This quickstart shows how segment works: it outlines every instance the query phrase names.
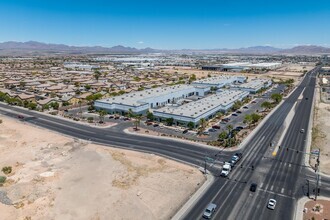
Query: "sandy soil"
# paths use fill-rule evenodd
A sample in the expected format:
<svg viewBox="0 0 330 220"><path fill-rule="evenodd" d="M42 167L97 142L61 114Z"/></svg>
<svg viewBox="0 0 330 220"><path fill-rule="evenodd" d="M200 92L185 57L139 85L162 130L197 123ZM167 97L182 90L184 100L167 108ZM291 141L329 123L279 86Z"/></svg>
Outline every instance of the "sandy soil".
<svg viewBox="0 0 330 220"><path fill-rule="evenodd" d="M330 219L330 201L324 200L319 200L315 201L310 201L305 204L304 208L305 211L303 216L303 220L311 220L314 216L314 220L317 220Z"/></svg>
<svg viewBox="0 0 330 220"><path fill-rule="evenodd" d="M330 131L329 133L330 127L330 104L320 102L320 94L319 87L316 92L316 100L314 116L314 120L312 140L312 149L316 148L320 148L321 150L320 163L320 171L326 174L330 174ZM313 165L315 161L311 161Z"/></svg>
<svg viewBox="0 0 330 220"><path fill-rule="evenodd" d="M308 64L284 64L280 69L279 67L278 71L291 72L303 72L305 70L309 71L315 67L315 65L310 63Z"/></svg>
<svg viewBox="0 0 330 220"><path fill-rule="evenodd" d="M13 172L7 175L7 181L0 189L0 219L25 219L57 219L66 220L73 219L86 220L113 219L169 219L204 181L204 177L197 169L150 154L146 154L100 146L76 140L19 122L6 118L2 118L3 122L0 126L0 168L11 165ZM0 176L6 176L1 170Z"/></svg>

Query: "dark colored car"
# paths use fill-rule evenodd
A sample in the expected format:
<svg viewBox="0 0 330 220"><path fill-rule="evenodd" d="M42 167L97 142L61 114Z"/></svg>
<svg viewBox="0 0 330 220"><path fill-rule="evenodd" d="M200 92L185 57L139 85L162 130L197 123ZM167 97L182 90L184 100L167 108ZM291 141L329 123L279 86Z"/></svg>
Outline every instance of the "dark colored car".
<svg viewBox="0 0 330 220"><path fill-rule="evenodd" d="M244 128L241 126L237 126L234 130L238 131L238 132L242 130Z"/></svg>
<svg viewBox="0 0 330 220"><path fill-rule="evenodd" d="M235 113L233 113L232 116L239 116Z"/></svg>
<svg viewBox="0 0 330 220"><path fill-rule="evenodd" d="M189 132L188 131L190 130L186 129L181 133L185 134Z"/></svg>
<svg viewBox="0 0 330 220"><path fill-rule="evenodd" d="M116 116L110 115L109 118L110 119L114 118Z"/></svg>
<svg viewBox="0 0 330 220"><path fill-rule="evenodd" d="M211 128L207 130L210 132L215 132L217 130L213 128Z"/></svg>
<svg viewBox="0 0 330 220"><path fill-rule="evenodd" d="M215 129L220 129L220 126L218 125L213 125L212 128Z"/></svg>
<svg viewBox="0 0 330 220"><path fill-rule="evenodd" d="M146 122L146 126L147 124L148 126L154 124L151 122Z"/></svg>
<svg viewBox="0 0 330 220"><path fill-rule="evenodd" d="M158 127L160 125L158 124L153 124L153 127Z"/></svg>
<svg viewBox="0 0 330 220"><path fill-rule="evenodd" d="M115 116L114 119L119 119L121 117L119 116Z"/></svg>
<svg viewBox="0 0 330 220"><path fill-rule="evenodd" d="M242 108L247 109L248 109L248 106L245 106Z"/></svg>
<svg viewBox="0 0 330 220"><path fill-rule="evenodd" d="M241 114L243 112L239 111L236 111L237 114Z"/></svg>
<svg viewBox="0 0 330 220"><path fill-rule="evenodd" d="M257 188L257 184L256 183L252 183L250 187L250 191L253 192L255 192Z"/></svg>
<svg viewBox="0 0 330 220"><path fill-rule="evenodd" d="M256 101L252 101L252 103L256 103Z"/></svg>
<svg viewBox="0 0 330 220"><path fill-rule="evenodd" d="M20 115L16 116L20 119L24 119L24 116Z"/></svg>

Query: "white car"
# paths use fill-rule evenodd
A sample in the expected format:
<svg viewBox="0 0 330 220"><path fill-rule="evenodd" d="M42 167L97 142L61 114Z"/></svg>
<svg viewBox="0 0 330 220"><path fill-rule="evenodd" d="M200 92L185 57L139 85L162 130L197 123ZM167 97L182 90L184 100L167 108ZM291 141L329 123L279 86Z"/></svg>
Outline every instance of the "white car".
<svg viewBox="0 0 330 220"><path fill-rule="evenodd" d="M276 200L274 199L270 199L268 203L267 208L272 209L270 210L274 210L276 205Z"/></svg>
<svg viewBox="0 0 330 220"><path fill-rule="evenodd" d="M300 133L304 133L305 131L306 130L302 129L301 128Z"/></svg>

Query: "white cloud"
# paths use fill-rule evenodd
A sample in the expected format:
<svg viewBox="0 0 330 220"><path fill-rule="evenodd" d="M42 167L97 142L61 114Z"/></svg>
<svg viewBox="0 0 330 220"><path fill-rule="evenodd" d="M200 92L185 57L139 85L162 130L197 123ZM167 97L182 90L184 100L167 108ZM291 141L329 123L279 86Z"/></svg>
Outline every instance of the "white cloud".
<svg viewBox="0 0 330 220"><path fill-rule="evenodd" d="M144 42L142 41L140 41L136 43L140 44L144 44Z"/></svg>

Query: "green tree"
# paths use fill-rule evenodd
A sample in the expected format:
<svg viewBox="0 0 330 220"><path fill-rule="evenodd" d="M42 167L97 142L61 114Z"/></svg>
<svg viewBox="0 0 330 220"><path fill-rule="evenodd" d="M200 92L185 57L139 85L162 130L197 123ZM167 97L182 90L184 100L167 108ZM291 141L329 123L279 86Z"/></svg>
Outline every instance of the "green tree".
<svg viewBox="0 0 330 220"><path fill-rule="evenodd" d="M270 102L266 101L262 103L261 106L261 107L266 109L267 110L271 108L272 106L272 104Z"/></svg>
<svg viewBox="0 0 330 220"><path fill-rule="evenodd" d="M250 128L251 125L253 120L251 115L250 114L246 114L248 115L245 115L243 122L243 123L248 124L249 128Z"/></svg>
<svg viewBox="0 0 330 220"><path fill-rule="evenodd" d="M97 81L97 83L99 79L101 75L101 74L102 73L97 70L95 70L94 73L94 77Z"/></svg>
<svg viewBox="0 0 330 220"><path fill-rule="evenodd" d="M167 118L165 121L167 126L172 126L174 121L174 119L172 118Z"/></svg>
<svg viewBox="0 0 330 220"><path fill-rule="evenodd" d="M154 120L154 116L152 112L147 111L146 117L148 118L146 119L153 120Z"/></svg>
<svg viewBox="0 0 330 220"><path fill-rule="evenodd" d="M226 131L222 131L219 135L218 137L220 141L224 141L228 136L228 133Z"/></svg>
<svg viewBox="0 0 330 220"><path fill-rule="evenodd" d="M131 118L134 117L134 113L130 107L129 110L127 112L127 117Z"/></svg>
<svg viewBox="0 0 330 220"><path fill-rule="evenodd" d="M260 119L262 117L258 114L254 113L251 114L252 122L253 124L257 123Z"/></svg>
<svg viewBox="0 0 330 220"><path fill-rule="evenodd" d="M207 123L205 118L201 118L199 121L198 133L200 134L205 130Z"/></svg>
<svg viewBox="0 0 330 220"><path fill-rule="evenodd" d="M27 107L32 110L36 110L37 106L37 104L36 103L30 102Z"/></svg>
<svg viewBox="0 0 330 220"><path fill-rule="evenodd" d="M277 103L281 102L282 98L282 95L277 93L275 93L271 95L271 99L277 104Z"/></svg>
<svg viewBox="0 0 330 220"><path fill-rule="evenodd" d="M195 123L190 121L190 122L187 123L187 127L192 130L195 126Z"/></svg>

